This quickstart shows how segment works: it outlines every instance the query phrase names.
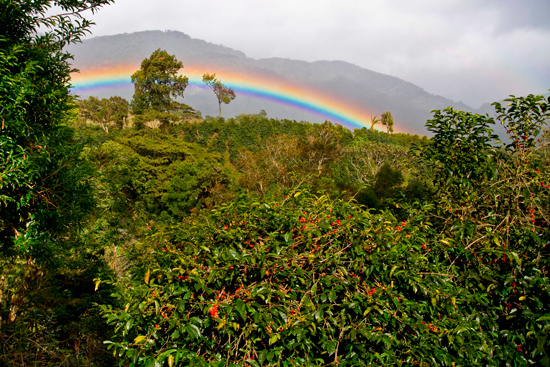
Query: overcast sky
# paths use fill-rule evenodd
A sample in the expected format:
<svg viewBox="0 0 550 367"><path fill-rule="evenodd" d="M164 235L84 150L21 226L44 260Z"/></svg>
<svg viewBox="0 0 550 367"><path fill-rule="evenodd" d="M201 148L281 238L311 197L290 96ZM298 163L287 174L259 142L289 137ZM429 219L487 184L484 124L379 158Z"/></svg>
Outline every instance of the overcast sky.
<svg viewBox="0 0 550 367"><path fill-rule="evenodd" d="M107 35L145 30L177 30L199 39L237 49L254 58L282 57L309 61L324 60L343 60L371 70L395 76L418 85L430 93L442 95L455 101L462 101L477 109L483 102L490 102L504 98L511 94L547 93L550 84L550 0L296 0L116 0L115 4L104 8L91 18L97 24L92 28L93 36Z"/></svg>

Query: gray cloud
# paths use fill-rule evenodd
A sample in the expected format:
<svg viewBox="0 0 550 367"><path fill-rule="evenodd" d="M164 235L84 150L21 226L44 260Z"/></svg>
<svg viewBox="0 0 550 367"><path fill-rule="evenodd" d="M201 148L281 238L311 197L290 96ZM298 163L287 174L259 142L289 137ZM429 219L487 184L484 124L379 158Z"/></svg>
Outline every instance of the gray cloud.
<svg viewBox="0 0 550 367"><path fill-rule="evenodd" d="M513 0L416 0L359 1L355 0L230 0L183 1L179 0L118 0L115 4L102 10L93 17L97 24L92 31L95 36L154 29L183 31L193 37L240 50L253 58L284 57L309 61L320 60L344 60L372 70L396 76L419 85L429 92L467 103L474 107L513 94L542 93L550 87L550 23L546 19L550 11L550 0L527 0L520 2Z"/></svg>
<svg viewBox="0 0 550 367"><path fill-rule="evenodd" d="M496 13L495 20L496 30L500 32L509 32L516 29L543 29L550 30L550 23L547 21L550 14L550 2L545 0L528 0L519 2L514 0L491 0L489 1L475 2L475 6L481 6L487 9L491 9Z"/></svg>

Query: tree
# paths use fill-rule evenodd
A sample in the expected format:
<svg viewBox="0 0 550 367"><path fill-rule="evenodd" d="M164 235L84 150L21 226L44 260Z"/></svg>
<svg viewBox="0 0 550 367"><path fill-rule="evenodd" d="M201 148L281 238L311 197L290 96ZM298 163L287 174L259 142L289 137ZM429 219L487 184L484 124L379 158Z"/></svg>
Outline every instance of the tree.
<svg viewBox="0 0 550 367"><path fill-rule="evenodd" d="M183 68L183 63L177 60L175 56L168 54L165 50L157 49L147 58L142 61L140 70L136 71L131 77L132 82L135 90L131 105L137 124L143 124L145 120L159 119L164 126L178 117L170 113L172 111L178 109L180 104L174 101L177 97L183 97L183 94L188 84L188 78L177 74L179 70Z"/></svg>
<svg viewBox="0 0 550 367"><path fill-rule="evenodd" d="M209 74L207 73L203 75L203 81L207 86L213 90L217 98L219 106L219 117L221 117L221 106L222 102L228 104L236 98L235 92L230 88L227 87L220 81L215 77L215 74Z"/></svg>
<svg viewBox="0 0 550 367"><path fill-rule="evenodd" d="M78 102L80 116L86 121L90 120L91 121L100 124L104 130L108 133L109 128L108 127L110 123L114 123L118 128L122 129L124 121L128 116L129 105L128 101L121 97L117 96L110 97L109 99L103 99L99 100L98 98L92 96L87 99Z"/></svg>
<svg viewBox="0 0 550 367"><path fill-rule="evenodd" d="M71 292L63 281L74 269L79 258L78 251L89 251L76 245L76 228L81 220L92 208L91 188L88 183L89 167L80 157L81 150L74 143L68 123L74 104L70 91L71 55L64 51L66 46L79 41L89 30L91 23L82 16L83 12L90 10L94 12L113 0L47 0L25 1L1 0L0 5L0 247L0 336L1 340L0 365L31 365L37 363L44 366L65 364L70 344L83 342L63 333L67 331L62 325L73 312L78 296L57 308L61 297L60 287L67 295ZM79 294L85 294L87 285L91 280L83 270L73 279L82 279L77 288ZM93 255L90 251L87 264L94 264ZM63 316L54 313L62 308ZM80 360L76 365L88 364Z"/></svg>
<svg viewBox="0 0 550 367"><path fill-rule="evenodd" d="M371 116L371 125L370 130L373 131L374 129L374 125L378 123L379 121L380 123L380 119L378 119L376 115L375 116Z"/></svg>
<svg viewBox="0 0 550 367"><path fill-rule="evenodd" d="M402 184L404 181L402 173L398 170L392 168L390 164L386 162L379 170L375 176L375 181L373 189L377 193L380 198L387 198L391 196L394 192L394 188Z"/></svg>
<svg viewBox="0 0 550 367"><path fill-rule="evenodd" d="M94 11L113 0L74 1L64 0L54 2L65 14L45 16L54 5L53 1L40 0L30 3L4 2L0 18L0 112L1 119L0 142L0 172L2 179L0 185L0 236L3 250L7 252L16 241L29 241L33 237L22 235L31 230L51 232L62 228L81 216L79 206L87 195L80 195L79 191L87 189L85 184L79 183L80 175L77 155L67 143L71 133L66 124L68 113L73 107L72 97L69 92L70 73L74 71L69 64L70 55L62 51L66 45L77 42L87 32L91 23L82 17L81 12L90 9Z"/></svg>
<svg viewBox="0 0 550 367"><path fill-rule="evenodd" d="M387 127L388 134L393 132L393 118L390 111L386 111L388 112L382 113L381 117L382 117L381 121L382 125Z"/></svg>

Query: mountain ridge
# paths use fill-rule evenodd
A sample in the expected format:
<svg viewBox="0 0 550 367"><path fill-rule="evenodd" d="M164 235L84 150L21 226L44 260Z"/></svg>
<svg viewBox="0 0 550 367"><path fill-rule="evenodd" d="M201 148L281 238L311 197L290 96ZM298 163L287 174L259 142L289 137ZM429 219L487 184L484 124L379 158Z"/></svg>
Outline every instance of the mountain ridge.
<svg viewBox="0 0 550 367"><path fill-rule="evenodd" d="M183 74L185 75L185 65L202 65L215 73L217 67L228 68L237 73L265 75L283 82L293 82L338 100L342 100L363 112L365 118L380 114L388 110L392 112L397 130L424 135L429 134L424 126L426 121L431 118L431 111L454 105L457 109L476 111L469 106L428 92L412 83L393 76L366 69L352 63L340 60L320 60L311 62L277 57L254 59L249 57L243 52L195 38L178 31L143 31L138 32L88 38L81 43L69 46L67 50L74 55L74 66L84 72L93 68L130 64L138 65L156 49L161 48L174 55L184 64ZM278 104L274 102L237 94L237 98L230 104L223 107L223 116L230 117L243 113L257 113L262 109L267 111L270 117L284 118L314 122L323 122L324 118L317 114ZM208 115L216 115L217 106L212 103L213 96L205 90L197 90L187 94L184 102ZM79 93L83 98L93 94L98 97L109 97L105 93ZM124 98L131 98L134 89L122 90Z"/></svg>

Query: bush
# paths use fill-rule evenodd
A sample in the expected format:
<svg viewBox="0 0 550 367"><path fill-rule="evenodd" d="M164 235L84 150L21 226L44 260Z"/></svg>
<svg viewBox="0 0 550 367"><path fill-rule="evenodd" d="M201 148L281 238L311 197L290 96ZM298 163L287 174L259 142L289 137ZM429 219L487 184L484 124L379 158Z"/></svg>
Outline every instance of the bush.
<svg viewBox="0 0 550 367"><path fill-rule="evenodd" d="M292 190L278 200L255 201L244 193L233 203L210 211L202 210L180 223L153 225L146 240L130 254L137 265L116 294L124 309L102 306L102 312L117 333L109 343L123 364L136 365L229 366L290 365L303 366L326 365L352 366L381 365L549 365L550 332L548 197L550 175L542 168L537 144L497 148L478 135L478 123L488 138L493 134L485 117L448 110L436 113L432 122L437 135L419 154L434 171L436 179L430 185L438 194L431 203L396 204L391 211L370 212L351 202L313 195L306 189ZM531 95L523 99L512 99L511 107L538 109L541 122L548 118L547 102ZM452 145L460 142L459 154L469 154L475 145L479 164L471 176L466 166L475 164L467 157L451 157L456 151L438 148L442 141ZM444 175L456 162L460 165L446 181ZM513 110L501 109L501 120L514 114ZM536 142L537 131L521 132Z"/></svg>

